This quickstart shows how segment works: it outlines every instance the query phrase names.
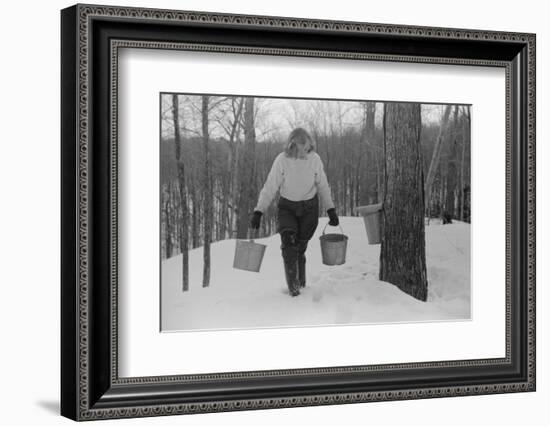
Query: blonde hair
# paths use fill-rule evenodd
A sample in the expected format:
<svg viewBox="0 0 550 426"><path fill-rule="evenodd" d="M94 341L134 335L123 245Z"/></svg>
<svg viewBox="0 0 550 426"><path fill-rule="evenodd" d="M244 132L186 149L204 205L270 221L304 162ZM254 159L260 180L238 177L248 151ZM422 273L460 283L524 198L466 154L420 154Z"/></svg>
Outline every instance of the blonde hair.
<svg viewBox="0 0 550 426"><path fill-rule="evenodd" d="M285 148L285 153L287 157L297 158L297 144L304 145L309 142L309 146L307 150L308 153L314 150L314 143L312 138L308 132L303 128L299 127L292 130L288 138L287 146Z"/></svg>

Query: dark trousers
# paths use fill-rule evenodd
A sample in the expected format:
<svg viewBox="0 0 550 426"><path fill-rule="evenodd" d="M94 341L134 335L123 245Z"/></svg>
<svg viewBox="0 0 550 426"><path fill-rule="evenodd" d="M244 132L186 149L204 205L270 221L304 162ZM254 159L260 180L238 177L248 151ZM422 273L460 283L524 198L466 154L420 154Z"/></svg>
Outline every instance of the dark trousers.
<svg viewBox="0 0 550 426"><path fill-rule="evenodd" d="M287 284L291 295L295 295L299 294L299 289L305 286L306 275L305 274L305 267L306 259L305 254L309 240L311 239L318 225L319 211L319 203L317 195L310 199L302 201L292 201L280 196L278 204L278 231L281 236L281 247Z"/></svg>

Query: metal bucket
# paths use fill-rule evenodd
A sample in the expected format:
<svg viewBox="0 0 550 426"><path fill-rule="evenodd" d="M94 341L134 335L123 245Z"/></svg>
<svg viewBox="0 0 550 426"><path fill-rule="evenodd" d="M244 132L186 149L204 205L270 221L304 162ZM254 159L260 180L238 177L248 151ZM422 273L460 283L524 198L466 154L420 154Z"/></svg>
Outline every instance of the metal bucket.
<svg viewBox="0 0 550 426"><path fill-rule="evenodd" d="M323 235L319 237L321 246L322 260L323 264L328 265L340 265L345 263L347 246L348 237L344 235L341 227L340 226L341 234L329 233L331 234L325 234L325 230L328 225L328 222L323 231Z"/></svg>
<svg viewBox="0 0 550 426"><path fill-rule="evenodd" d="M369 244L381 244L381 223L382 203L376 204L356 207L355 210L358 214L362 215L364 220L365 225Z"/></svg>
<svg viewBox="0 0 550 426"><path fill-rule="evenodd" d="M233 268L254 272L259 272L265 251L266 245L255 243L251 237L250 240L237 240L235 250Z"/></svg>

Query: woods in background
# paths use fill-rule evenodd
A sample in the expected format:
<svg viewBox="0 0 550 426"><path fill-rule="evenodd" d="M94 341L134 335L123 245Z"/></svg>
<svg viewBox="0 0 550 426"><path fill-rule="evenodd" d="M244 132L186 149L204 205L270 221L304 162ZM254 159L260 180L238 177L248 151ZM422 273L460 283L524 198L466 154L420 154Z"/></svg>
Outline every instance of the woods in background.
<svg viewBox="0 0 550 426"><path fill-rule="evenodd" d="M353 216L355 206L381 202L384 198L386 158L384 152L384 103L263 98L253 97L162 94L161 101L160 181L161 185L161 253L163 259L183 253L183 290L188 289L188 250L204 245L203 286L209 286L210 266L210 243L230 238L247 238L249 217L275 156L283 151L290 129L301 125L310 132L316 143L316 150L322 159L339 216ZM470 107L462 105L416 105L420 119L418 156L421 166L425 217L440 218L446 223L456 220L470 221ZM258 237L269 236L276 232L276 211L274 203L264 214Z"/></svg>

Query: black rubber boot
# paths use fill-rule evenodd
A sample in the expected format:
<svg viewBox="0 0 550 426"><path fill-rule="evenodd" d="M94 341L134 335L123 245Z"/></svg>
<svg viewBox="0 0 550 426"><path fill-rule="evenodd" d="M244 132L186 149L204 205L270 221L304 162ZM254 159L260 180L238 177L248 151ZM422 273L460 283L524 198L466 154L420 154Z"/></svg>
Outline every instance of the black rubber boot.
<svg viewBox="0 0 550 426"><path fill-rule="evenodd" d="M298 279L300 286L300 288L304 288L306 285L306 258L305 253L307 246L307 241L301 241L298 245Z"/></svg>
<svg viewBox="0 0 550 426"><path fill-rule="evenodd" d="M285 271L285 275L290 296L296 296L300 294L300 284L298 280L298 265L297 261L290 261L284 260Z"/></svg>
<svg viewBox="0 0 550 426"><path fill-rule="evenodd" d="M300 294L300 283L298 279L298 246L295 233L282 233L282 243L281 247L283 260L285 269L285 276L290 296L296 296Z"/></svg>

